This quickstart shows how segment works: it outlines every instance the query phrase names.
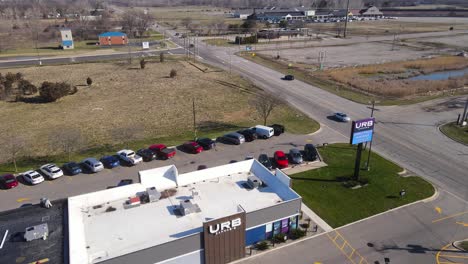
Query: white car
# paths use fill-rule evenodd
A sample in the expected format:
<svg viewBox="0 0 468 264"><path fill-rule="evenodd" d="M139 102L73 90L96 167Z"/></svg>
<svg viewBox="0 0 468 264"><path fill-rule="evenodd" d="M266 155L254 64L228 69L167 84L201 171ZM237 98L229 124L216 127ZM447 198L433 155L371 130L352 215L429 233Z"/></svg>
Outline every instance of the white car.
<svg viewBox="0 0 468 264"><path fill-rule="evenodd" d="M335 113L334 116L337 120L344 122L348 122L351 121L350 117L348 116L344 113L337 112L339 113Z"/></svg>
<svg viewBox="0 0 468 264"><path fill-rule="evenodd" d="M56 179L62 176L63 176L63 171L58 167L54 164L46 164L40 167L40 171L44 174L50 179Z"/></svg>
<svg viewBox="0 0 468 264"><path fill-rule="evenodd" d="M125 149L117 152L117 154L121 160L131 165L135 165L142 162L143 160L141 156L134 154L136 153L132 150Z"/></svg>
<svg viewBox="0 0 468 264"><path fill-rule="evenodd" d="M33 185L35 185L43 182L44 180L43 176L41 175L37 172L33 170L29 170L31 171L24 172L22 175L23 179L27 182Z"/></svg>
<svg viewBox="0 0 468 264"><path fill-rule="evenodd" d="M95 158L87 158L82 161L83 166L89 171L95 173L103 170L104 168L103 164Z"/></svg>

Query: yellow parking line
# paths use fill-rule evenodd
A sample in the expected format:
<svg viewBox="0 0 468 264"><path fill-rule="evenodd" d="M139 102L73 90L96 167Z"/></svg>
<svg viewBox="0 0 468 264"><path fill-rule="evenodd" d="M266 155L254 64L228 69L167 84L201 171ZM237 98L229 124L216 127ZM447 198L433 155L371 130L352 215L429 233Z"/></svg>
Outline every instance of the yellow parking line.
<svg viewBox="0 0 468 264"><path fill-rule="evenodd" d="M468 259L468 256L464 256L450 255L439 255L440 257L453 258L457 258Z"/></svg>
<svg viewBox="0 0 468 264"><path fill-rule="evenodd" d="M438 264L463 264L465 263L453 262L438 262Z"/></svg>
<svg viewBox="0 0 468 264"><path fill-rule="evenodd" d="M20 198L16 200L16 201L20 203L26 201L31 200L28 198Z"/></svg>
<svg viewBox="0 0 468 264"><path fill-rule="evenodd" d="M353 254L349 255L343 249L345 245L350 246L348 247L352 249L352 253L355 253L360 257L361 257L359 264L363 263L367 263L368 264L367 260L355 250L347 240L336 230L335 229L336 235L335 239L339 236L344 242L342 246L340 247L336 242L328 233L326 234L327 236L332 242L342 253L342 254L346 256L348 260L352 262L353 264L357 264L356 263L351 257L351 255Z"/></svg>
<svg viewBox="0 0 468 264"><path fill-rule="evenodd" d="M353 250L349 256L349 258L353 258L352 257L355 251L355 249L353 249Z"/></svg>
<svg viewBox="0 0 468 264"><path fill-rule="evenodd" d="M448 219L468 213L468 211L464 211L466 212L462 212L455 214L451 215L432 221L432 223L434 223Z"/></svg>

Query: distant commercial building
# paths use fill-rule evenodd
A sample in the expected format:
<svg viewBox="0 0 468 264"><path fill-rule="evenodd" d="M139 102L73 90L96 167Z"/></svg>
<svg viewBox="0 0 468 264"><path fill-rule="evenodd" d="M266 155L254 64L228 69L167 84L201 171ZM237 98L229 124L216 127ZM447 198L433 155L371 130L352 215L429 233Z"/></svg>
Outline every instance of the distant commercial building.
<svg viewBox="0 0 468 264"><path fill-rule="evenodd" d="M121 32L105 32L107 33L100 34L99 37L99 44L102 46L121 45L125 45L128 44L128 39L126 34Z"/></svg>
<svg viewBox="0 0 468 264"><path fill-rule="evenodd" d="M93 263L116 264L130 263L149 264L159 263L170 264L188 263L193 264L221 264L231 262L244 257L248 246L280 234L287 234L298 227L298 220L301 209L301 197L289 187L291 179L280 170L272 173L257 161L252 159L207 169L180 174L174 165L147 170L139 172L140 182L124 186L68 198L68 228L63 228L68 231L69 264L84 264Z"/></svg>
<svg viewBox="0 0 468 264"><path fill-rule="evenodd" d="M233 17L235 18L239 18L244 20L248 18L248 17L254 13L254 10L252 9L238 9L233 12Z"/></svg>
<svg viewBox="0 0 468 264"><path fill-rule="evenodd" d="M74 44L71 29L65 28L61 29L60 28L61 38L61 45L62 49L66 50L69 49L74 49Z"/></svg>
<svg viewBox="0 0 468 264"><path fill-rule="evenodd" d="M379 17L383 16L383 13L375 6L370 6L364 9L361 9L359 12L359 16L364 17Z"/></svg>
<svg viewBox="0 0 468 264"><path fill-rule="evenodd" d="M284 9L255 9L253 14L247 17L250 19L254 19L263 21L278 22L282 20L305 20L311 18L315 16L315 10L306 9L301 7L302 8Z"/></svg>

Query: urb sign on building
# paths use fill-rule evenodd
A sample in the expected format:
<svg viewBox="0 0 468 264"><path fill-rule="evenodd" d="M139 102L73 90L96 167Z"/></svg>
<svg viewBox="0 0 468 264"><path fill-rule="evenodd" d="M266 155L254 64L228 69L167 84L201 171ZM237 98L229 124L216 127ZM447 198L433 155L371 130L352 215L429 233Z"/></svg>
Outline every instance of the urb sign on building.
<svg viewBox="0 0 468 264"><path fill-rule="evenodd" d="M209 233L212 234L218 235L218 234L229 231L234 230L242 224L241 218L236 218L229 221L225 221L225 222L214 224L209 226Z"/></svg>
<svg viewBox="0 0 468 264"><path fill-rule="evenodd" d="M352 122L352 127L350 140L350 144L357 144L371 141L372 140L375 121L375 119L373 118L368 118L364 119L355 121Z"/></svg>

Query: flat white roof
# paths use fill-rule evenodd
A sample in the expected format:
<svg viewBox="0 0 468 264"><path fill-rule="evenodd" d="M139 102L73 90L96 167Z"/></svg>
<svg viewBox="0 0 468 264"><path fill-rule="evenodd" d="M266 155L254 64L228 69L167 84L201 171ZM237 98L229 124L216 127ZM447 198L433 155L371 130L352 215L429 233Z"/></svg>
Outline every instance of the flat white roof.
<svg viewBox="0 0 468 264"><path fill-rule="evenodd" d="M299 198L299 196L286 185L288 181L287 176L281 173L275 176L254 159L179 175L174 166L169 166L151 170L140 172L140 183L130 185L74 197L69 199L70 228L70 263L95 263L116 257L198 233L202 231L203 222L238 213L240 204L247 213L272 206L285 201ZM142 204L136 207L125 209L124 204L129 198L139 192L145 191L147 187L155 187L161 191L166 188L176 190L175 194L152 203ZM181 216L174 211L181 201L189 200L200 208L200 212ZM257 176L267 185L259 189L250 189L245 187L248 177L253 175ZM115 208L114 212L105 212L109 207ZM198 195L192 195L195 189Z"/></svg>

